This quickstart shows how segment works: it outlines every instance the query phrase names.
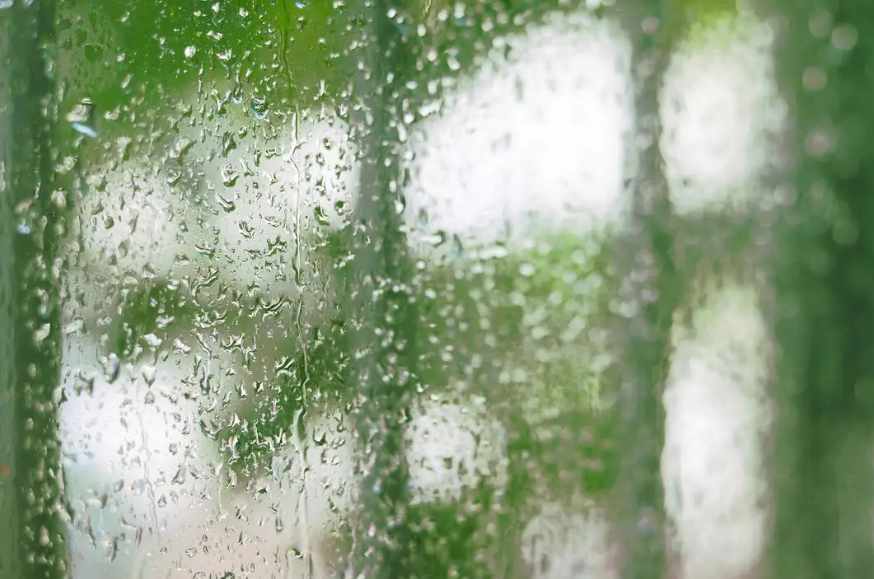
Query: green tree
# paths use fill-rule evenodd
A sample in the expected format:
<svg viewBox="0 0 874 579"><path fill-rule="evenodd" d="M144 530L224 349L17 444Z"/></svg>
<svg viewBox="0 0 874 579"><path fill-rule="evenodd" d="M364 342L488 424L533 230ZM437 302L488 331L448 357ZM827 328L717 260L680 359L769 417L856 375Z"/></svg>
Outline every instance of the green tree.
<svg viewBox="0 0 874 579"><path fill-rule="evenodd" d="M775 334L779 347L774 394L779 411L773 451L774 526L767 576L775 578L866 577L874 566L870 516L872 504L871 426L874 415L874 359L870 351L874 338L874 235L870 223L874 216L874 156L869 129L874 117L870 104L874 91L870 65L874 52L874 5L867 2L774 2L763 3L778 32L775 51L778 80L787 105L791 129L780 157L777 216L772 257L774 285Z"/></svg>

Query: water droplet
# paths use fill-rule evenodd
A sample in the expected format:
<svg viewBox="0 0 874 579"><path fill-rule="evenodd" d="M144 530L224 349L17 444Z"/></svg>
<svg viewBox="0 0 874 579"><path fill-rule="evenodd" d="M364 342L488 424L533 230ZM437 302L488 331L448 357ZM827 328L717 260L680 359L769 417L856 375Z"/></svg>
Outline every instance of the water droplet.
<svg viewBox="0 0 874 579"><path fill-rule="evenodd" d="M519 271L520 275L527 277L532 277L536 273L536 269L534 265L529 263L525 263L520 266Z"/></svg>
<svg viewBox="0 0 874 579"><path fill-rule="evenodd" d="M223 134L222 139L222 156L227 156L229 153L237 148L237 144L235 140L234 136L232 132L228 131Z"/></svg>
<svg viewBox="0 0 874 579"><path fill-rule="evenodd" d="M191 58L195 56L197 52L197 50L195 46L187 46L184 50L184 54L186 58Z"/></svg>
<svg viewBox="0 0 874 579"><path fill-rule="evenodd" d="M417 215L417 226L424 227L428 225L429 221L429 215L424 209L420 209Z"/></svg>
<svg viewBox="0 0 874 579"><path fill-rule="evenodd" d="M221 427L215 425L209 424L203 419L201 419L200 424L201 431L209 440L213 441L217 440L218 435L221 431Z"/></svg>
<svg viewBox="0 0 874 579"><path fill-rule="evenodd" d="M427 243L435 247L442 245L446 240L446 236L445 232L441 230L431 235L426 236L423 240Z"/></svg>
<svg viewBox="0 0 874 579"><path fill-rule="evenodd" d="M453 235L452 242L450 246L449 253L449 257L452 259L456 259L460 258L463 254L464 250L463 245L458 235Z"/></svg>
<svg viewBox="0 0 874 579"><path fill-rule="evenodd" d="M250 104L252 110L258 120L263 120L267 117L269 113L269 109L265 100L260 98L253 98Z"/></svg>
<svg viewBox="0 0 874 579"><path fill-rule="evenodd" d="M142 375L147 384L150 386L155 382L156 376L156 368L148 365L144 365L141 370Z"/></svg>
<svg viewBox="0 0 874 579"><path fill-rule="evenodd" d="M174 484L179 485L183 485L187 478L187 468L184 466L180 466L171 481Z"/></svg>
<svg viewBox="0 0 874 579"><path fill-rule="evenodd" d="M221 208L224 212L228 213L232 212L236 210L236 205L234 201L230 199L227 199L218 194L216 196L216 200Z"/></svg>
<svg viewBox="0 0 874 579"><path fill-rule="evenodd" d="M103 360L102 363L105 379L111 384L117 380L120 375L121 365L120 359L113 353Z"/></svg>
<svg viewBox="0 0 874 579"><path fill-rule="evenodd" d="M222 168L221 175L222 184L227 187L231 187L235 185L239 177L239 173L230 165L226 165Z"/></svg>
<svg viewBox="0 0 874 579"><path fill-rule="evenodd" d="M82 123L76 122L72 122L71 127L79 133L92 138L96 138L98 135L97 131L92 127Z"/></svg>
<svg viewBox="0 0 874 579"><path fill-rule="evenodd" d="M101 541L104 553L104 556L107 561L111 562L115 560L118 552L118 538L114 535L105 538Z"/></svg>
<svg viewBox="0 0 874 579"><path fill-rule="evenodd" d="M854 25L847 23L835 27L831 34L832 45L837 49L843 51L849 51L856 45L858 38L858 32Z"/></svg>
<svg viewBox="0 0 874 579"><path fill-rule="evenodd" d="M39 344L45 340L50 334L51 330L51 324L44 324L34 332L34 337L35 343Z"/></svg>

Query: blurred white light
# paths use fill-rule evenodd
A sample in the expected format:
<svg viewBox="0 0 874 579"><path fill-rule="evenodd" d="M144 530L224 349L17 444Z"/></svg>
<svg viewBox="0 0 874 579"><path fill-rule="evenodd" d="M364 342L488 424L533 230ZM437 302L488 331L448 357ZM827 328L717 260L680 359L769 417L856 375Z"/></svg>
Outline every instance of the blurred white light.
<svg viewBox="0 0 874 579"><path fill-rule="evenodd" d="M80 238L69 242L74 244L80 257L88 266L94 282L103 280L113 282L127 275L137 279L153 278L166 279L183 277L192 273L200 260L196 247L203 242L198 222L190 207L190 193L183 188L168 183L169 175L159 164L144 159L123 161L108 167L98 167L85 175L88 186L82 199L77 202L75 232Z"/></svg>
<svg viewBox="0 0 874 579"><path fill-rule="evenodd" d="M746 211L757 208L767 197L762 181L775 163L777 144L775 138L785 127L785 110L776 85L771 54L772 31L769 25L758 21L750 13L742 11L740 16L723 19L707 27L693 27L690 37L680 45L672 56L661 99L664 128L662 147L674 210L678 215L710 211Z"/></svg>
<svg viewBox="0 0 874 579"><path fill-rule="evenodd" d="M223 131L250 127L245 135L235 137L237 148L203 163L213 222L217 230L217 255L222 281L241 290L257 283L258 294L270 299L301 295L317 300L325 300L323 285L328 280L316 278L318 268L312 249L324 235L341 227L353 210L353 191L357 185L358 173L347 123L335 118L301 120L297 125L290 119L269 123L237 114L224 129L216 129L210 134L221 136Z"/></svg>
<svg viewBox="0 0 874 579"><path fill-rule="evenodd" d="M675 347L664 402L667 414L662 470L666 489L666 509L676 524L678 546L684 557L684 577L716 578L740 576L755 565L765 540L767 514L763 506L767 493L762 446L770 423L769 406L766 396L770 349L765 320L759 306L755 289L747 286L728 285L724 287L709 286L701 287L705 301L693 314L691 324L675 326L673 340Z"/></svg>
<svg viewBox="0 0 874 579"><path fill-rule="evenodd" d="M481 480L487 479L497 490L505 485L507 476L506 449L507 439L505 430L499 422L488 414L487 409L475 403L458 404L428 399L416 405L411 423L406 426L405 438L412 499L412 503L447 502L460 500L465 492L473 491Z"/></svg>
<svg viewBox="0 0 874 579"><path fill-rule="evenodd" d="M545 501L539 505L538 512L525 526L522 536L521 555L531 571L533 579L614 579L619 577L618 552L611 526L602 507L578 499L573 505Z"/></svg>
<svg viewBox="0 0 874 579"><path fill-rule="evenodd" d="M548 25L530 28L527 33L503 39L509 58L499 46L473 77L462 80L458 92L447 96L439 114L414 129L410 145L417 158L412 165L412 182L408 191L407 221L425 237L443 231L449 239L456 234L463 245L485 246L503 238L514 244L540 232L568 231L582 233L608 230L623 224L627 211L622 179L624 133L629 124L628 73L628 44L616 27L582 14L555 16ZM414 238L413 243L419 252L429 252L427 245Z"/></svg>
<svg viewBox="0 0 874 579"><path fill-rule="evenodd" d="M77 577L124 576L140 546L152 541L168 541L183 530L189 519L206 510L204 498L213 495L216 485L215 466L220 463L217 448L203 433L199 424L196 385L187 382L192 361L173 356L152 366L121 365L117 360L99 357L97 344L90 336L67 339L63 361L63 390L65 399L60 408L60 438L66 478L66 496L74 516L69 536L72 567Z"/></svg>

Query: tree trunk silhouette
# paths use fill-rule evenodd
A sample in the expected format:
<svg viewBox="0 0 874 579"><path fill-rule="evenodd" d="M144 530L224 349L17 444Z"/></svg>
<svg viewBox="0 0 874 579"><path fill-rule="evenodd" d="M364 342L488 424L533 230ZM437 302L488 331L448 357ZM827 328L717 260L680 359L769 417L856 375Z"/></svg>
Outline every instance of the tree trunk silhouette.
<svg viewBox="0 0 874 579"><path fill-rule="evenodd" d="M404 424L410 391L414 391L416 375L418 313L414 301L413 277L398 205L402 202L397 125L403 122L399 110L404 88L402 78L410 66L408 40L389 12L395 5L385 0L372 0L357 7L357 24L363 34L359 72L352 99L358 99L355 124L361 156L360 195L352 222L355 252L352 286L347 290L352 303L352 321L356 327L354 380L350 385L358 407L357 428L361 473L358 519L353 523L353 566L356 576L371 578L410 577L410 534L405 516L409 505L408 474L403 446Z"/></svg>
<svg viewBox="0 0 874 579"><path fill-rule="evenodd" d="M616 493L621 575L625 579L655 579L664 577L667 551L664 528L663 491L660 473L660 460L664 439L664 412L662 396L668 365L672 316L679 300L680 290L673 254L672 219L668 188L660 146L662 131L660 115L660 94L674 39L673 23L660 3L648 0L636 0L618 6L620 21L630 40L634 123L627 140L626 182L632 199L632 229L623 241L620 271L625 289L620 298L632 313L621 321L624 347L620 361L621 370L618 403L618 436L619 472Z"/></svg>
<svg viewBox="0 0 874 579"><path fill-rule="evenodd" d="M18 1L0 10L0 576L11 579L62 578L66 573L61 471L56 394L60 380L60 313L57 251L63 224L63 204L58 203L53 185L54 169L50 137L56 112L52 105L54 97L47 50L54 40L54 3L50 0L28 3Z"/></svg>

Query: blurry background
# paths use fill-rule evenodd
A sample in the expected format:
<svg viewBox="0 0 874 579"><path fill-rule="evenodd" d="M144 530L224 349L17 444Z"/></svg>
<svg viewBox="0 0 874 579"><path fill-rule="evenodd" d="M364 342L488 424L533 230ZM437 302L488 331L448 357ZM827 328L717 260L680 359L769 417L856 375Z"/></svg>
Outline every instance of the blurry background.
<svg viewBox="0 0 874 579"><path fill-rule="evenodd" d="M618 578L617 507L611 497L622 462L617 407L623 360L613 336L632 316L621 299L620 243L636 230L627 170L634 157L635 98L634 41L611 4L558 2L415 2L386 9L398 43L388 52L408 51L404 67L368 81L387 87L376 100L361 91L362 45L381 41L365 34L356 8L342 1L142 2L128 5L94 0L59 3L57 73L62 119L56 127L67 171L77 176L63 248L60 436L68 511L67 540L72 577L342 577L352 572L361 539L362 499L368 461L380 452L361 443L363 429L402 427L396 463L403 465L404 496L384 498L404 517L387 543L406 553L404 572L409 577ZM659 459L674 576L702 579L754 577L768 539L769 489L763 451L773 419L768 390L774 347L764 307L772 289L740 237L746 221L774 207L773 151L787 130L787 106L780 97L772 64L774 30L748 7L691 0L683 8L688 21L671 40L659 105L660 142L679 251L693 256L671 329L664 395L664 445ZM356 368L368 349L354 340L361 321L347 302L355 289L357 210L368 203L367 136L360 121L390 128L393 200L410 287L387 284L368 299L399 291L415 309L411 335L398 336L390 319L374 336L405 344L380 369L402 393L401 417L368 416L368 393ZM383 126L369 119L376 101L392 111ZM414 370L395 363L405 348L414 354Z"/></svg>

